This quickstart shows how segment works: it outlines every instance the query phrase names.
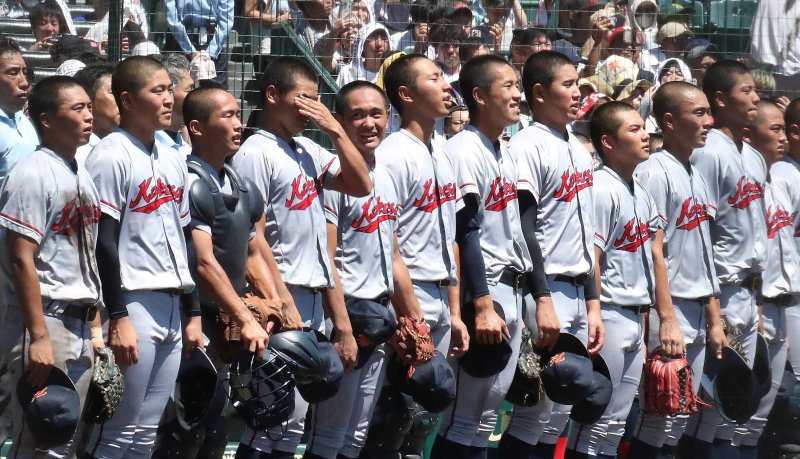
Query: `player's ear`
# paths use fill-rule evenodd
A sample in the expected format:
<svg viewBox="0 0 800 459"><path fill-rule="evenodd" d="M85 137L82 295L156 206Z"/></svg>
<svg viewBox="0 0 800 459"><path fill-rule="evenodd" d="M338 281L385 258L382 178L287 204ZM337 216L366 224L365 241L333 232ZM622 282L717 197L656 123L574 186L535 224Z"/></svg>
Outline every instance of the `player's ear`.
<svg viewBox="0 0 800 459"><path fill-rule="evenodd" d="M716 91L713 96L712 105L712 112L715 107L723 108L726 107L726 100L727 98L725 94L721 91Z"/></svg>
<svg viewBox="0 0 800 459"><path fill-rule="evenodd" d="M743 129L742 134L742 141L749 143L751 143L752 131L751 127L749 126L748 126Z"/></svg>
<svg viewBox="0 0 800 459"><path fill-rule="evenodd" d="M612 136L608 134L605 134L601 136L600 142L603 147L610 149L610 150L614 148L614 140Z"/></svg>
<svg viewBox="0 0 800 459"><path fill-rule="evenodd" d="M199 120L192 120L186 125L188 133L193 137L201 137L203 135Z"/></svg>
<svg viewBox="0 0 800 459"><path fill-rule="evenodd" d="M663 128L664 130L668 128L670 129L674 129L674 118L672 113L668 112L663 115L662 120Z"/></svg>
<svg viewBox="0 0 800 459"><path fill-rule="evenodd" d="M478 87L474 87L473 89L472 87L472 95L474 102L475 100L476 105L485 105L486 103L486 96L487 96L482 89Z"/></svg>
<svg viewBox="0 0 800 459"><path fill-rule="evenodd" d="M278 89L273 85L268 85L264 91L264 99L265 105L270 104L276 104L279 94Z"/></svg>
<svg viewBox="0 0 800 459"><path fill-rule="evenodd" d="M133 98L130 92L126 91L122 91L119 98L121 103L122 103L122 107L120 107L120 111L123 107L130 110L133 106Z"/></svg>
<svg viewBox="0 0 800 459"><path fill-rule="evenodd" d="M413 92L411 88L407 86L399 86L397 90L400 100L404 102L411 103L414 101Z"/></svg>
<svg viewBox="0 0 800 459"><path fill-rule="evenodd" d="M800 125L796 124L792 124L788 126L786 131L788 140L796 142L800 141Z"/></svg>
<svg viewBox="0 0 800 459"><path fill-rule="evenodd" d="M532 92L533 97L537 102L542 103L544 102L545 93L546 89L539 83L537 83L533 85Z"/></svg>
<svg viewBox="0 0 800 459"><path fill-rule="evenodd" d="M50 128L52 125L53 120L51 116L46 112L42 112L39 116L39 121L41 126L45 128Z"/></svg>

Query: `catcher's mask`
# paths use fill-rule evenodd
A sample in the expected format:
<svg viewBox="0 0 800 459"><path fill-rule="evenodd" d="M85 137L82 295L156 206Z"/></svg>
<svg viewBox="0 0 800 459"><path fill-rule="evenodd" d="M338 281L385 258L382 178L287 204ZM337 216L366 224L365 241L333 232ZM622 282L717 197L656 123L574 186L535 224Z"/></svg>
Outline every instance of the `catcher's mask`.
<svg viewBox="0 0 800 459"><path fill-rule="evenodd" d="M353 298L346 298L346 304L353 332L358 348L358 358L355 368L360 369L365 365L376 347L386 342L393 336L397 329L397 321L386 306L375 301Z"/></svg>
<svg viewBox="0 0 800 459"><path fill-rule="evenodd" d="M470 301L464 304L461 309L462 319L467 328L470 338L470 345L467 352L460 359L460 367L468 374L477 378L488 378L500 373L507 365L512 354L512 350L509 338L501 333L501 342L497 344L478 344L476 339L475 324L475 318L476 312L474 302ZM505 316L502 306L495 300L493 303L494 311L505 322Z"/></svg>
<svg viewBox="0 0 800 459"><path fill-rule="evenodd" d="M229 370L228 381L230 388L229 397L233 406L242 417L250 428L256 431L278 426L285 422L294 409L294 397L295 379L285 359L269 348L262 359L258 359L254 354L247 352L240 353L231 365Z"/></svg>
<svg viewBox="0 0 800 459"><path fill-rule="evenodd" d="M226 402L225 390L219 380L217 370L204 350L196 349L189 355L182 358L176 381L176 385L173 398L175 403L177 420L184 429L190 430L200 425L213 420L222 413Z"/></svg>
<svg viewBox="0 0 800 459"><path fill-rule="evenodd" d="M452 368L445 358L439 351L435 351L431 360L421 365L411 366L404 363L396 358L390 358L387 364L386 376L389 383L400 391L409 395L427 411L434 413L442 412L454 401L456 393L456 385L455 376Z"/></svg>
<svg viewBox="0 0 800 459"><path fill-rule="evenodd" d="M584 344L574 335L567 333L561 333L552 351L546 349L541 351L542 359L541 379L546 394L554 402L566 405L573 405L585 399L595 390L594 371L592 361Z"/></svg>
<svg viewBox="0 0 800 459"><path fill-rule="evenodd" d="M291 330L278 333L271 336L267 347L282 358L292 371L297 385L307 384L318 380L323 369L318 339L314 331L307 328L303 330Z"/></svg>
<svg viewBox="0 0 800 459"><path fill-rule="evenodd" d="M20 378L16 388L17 398L23 410L25 423L38 449L48 449L65 444L73 437L81 414L79 397L73 382L65 372L57 367L53 367L43 387L32 387L25 377Z"/></svg>
<svg viewBox="0 0 800 459"><path fill-rule="evenodd" d="M320 371L316 376L317 379L309 383L303 384L297 383L297 389L303 399L312 404L319 403L335 396L339 389L344 372L344 368L340 358L334 347L326 337L322 333L315 331L316 338L319 346L319 354L321 365Z"/></svg>
<svg viewBox="0 0 800 459"><path fill-rule="evenodd" d="M585 425L592 424L599 420L610 402L613 390L613 385L610 379L610 372L606 363L602 357L598 354L592 361L593 370L592 377L592 387L588 396L581 401L575 404L571 409L570 418L575 421Z"/></svg>

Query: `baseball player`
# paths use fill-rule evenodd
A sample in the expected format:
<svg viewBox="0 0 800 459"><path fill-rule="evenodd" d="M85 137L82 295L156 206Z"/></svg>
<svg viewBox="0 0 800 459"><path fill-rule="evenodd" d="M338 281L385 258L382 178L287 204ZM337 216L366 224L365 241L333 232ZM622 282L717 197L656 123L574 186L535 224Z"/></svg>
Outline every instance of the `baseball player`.
<svg viewBox="0 0 800 459"><path fill-rule="evenodd" d="M194 286L188 266L183 228L190 220L188 201L184 200L187 172L184 156L154 140L154 133L169 126L172 109L172 86L166 71L158 61L148 57L130 57L117 66L112 77L112 88L121 116L120 129L106 136L89 154L85 164L98 189L102 214L99 226L97 257L101 275L104 303L109 312L109 343L122 370L126 384L116 415L96 428L87 446L87 455L99 458L149 457L155 441L157 426L174 386L183 347L187 352L204 345L199 311L186 310L185 326L181 324L181 296L189 294Z"/></svg>
<svg viewBox="0 0 800 459"><path fill-rule="evenodd" d="M474 449L486 451L489 436L494 430L500 405L514 375L521 338L522 281L524 273L531 269L531 263L520 224L517 197L517 167L505 146L498 140L506 127L519 121L520 94L517 79L512 67L500 57L487 55L470 60L461 70L460 79L471 121L462 132L451 138L444 147L456 170L456 179L463 197L464 206L456 215L456 234L461 260L461 273L466 293L464 299L473 301L476 309L475 336L478 344L495 344L500 342L502 333L509 339L513 352L504 370L490 378L475 378L462 370L457 360L452 360L457 382L456 401L446 410L431 457L446 458L468 457ZM494 300L503 307L505 321L494 311Z"/></svg>
<svg viewBox="0 0 800 459"><path fill-rule="evenodd" d="M666 260L668 283L656 281L656 298L670 293L671 303L665 300L659 304L673 305L675 311L656 311L649 316L653 346L650 351L659 346L666 352L677 354L680 349L668 350L671 330L681 331L687 359L693 370L693 392L698 393L708 344L716 355L721 354L721 350L727 343L721 323L718 295L719 291L713 260L709 221L715 217L716 205L710 198L706 181L689 161L694 149L704 147L711 125L710 108L705 96L699 88L686 82L672 82L661 86L653 98L654 112L664 136L664 148L651 154L649 159L637 167L635 176L651 195L664 226L663 252ZM628 454L632 458L652 458L660 453L666 457L673 457L675 446L685 430L688 416L683 415L673 418L644 413L640 416ZM668 286L670 291L663 291Z"/></svg>
<svg viewBox="0 0 800 459"><path fill-rule="evenodd" d="M234 168L242 177L253 181L264 197L266 210L266 238L275 256L273 278L281 277L288 288L280 291L282 302L295 305L304 326L322 331L324 326L321 290L335 286L327 250L327 237L321 195L323 188L336 190L350 195L363 196L372 191L371 179L364 161L335 118L318 99L317 72L301 58L281 57L270 62L262 76L264 105L258 131L244 142L232 162ZM290 418L284 435L280 427L268 432L244 431L236 457L258 457L262 454L271 454L271 458L293 457L303 432L307 403L296 394L294 413ZM341 304L326 303L327 312L337 333L333 343L346 365L355 362L356 345L345 308ZM309 139L297 136L310 120L332 140L338 155L333 155Z"/></svg>
<svg viewBox="0 0 800 459"><path fill-rule="evenodd" d="M747 423L736 428L732 444L738 447L740 459L758 458L758 444L782 381L787 357L786 320L786 307L800 305L800 256L794 242L794 223L790 198L783 187L773 185L771 177L772 168L779 163L784 155L786 144L786 135L783 111L774 101L761 100L758 105L758 116L748 129L748 143L763 156L770 174L765 185L765 199L767 232L766 247L766 262L764 272L764 281L759 300L762 310L762 333L768 344L771 374L771 389L761 400L755 413Z"/></svg>
<svg viewBox="0 0 800 459"><path fill-rule="evenodd" d="M388 100L381 89L369 82L357 81L345 85L336 96L336 116L350 139L362 155L371 172L373 188L368 196L356 198L334 191L324 193L324 205L327 222L329 251L335 260L334 276L337 288L328 290L327 301L350 301L356 299L365 299L386 305L389 299L398 316L404 316L412 319L423 318L415 296L407 268L400 255L396 239L397 217L401 206L386 169L375 161L375 151L382 140L388 124ZM332 459L339 457L357 457L364 444L368 426L382 383L385 350L381 347L374 350L371 356L361 368L345 372L340 388L335 397L313 406L313 419L305 457Z"/></svg>
<svg viewBox="0 0 800 459"><path fill-rule="evenodd" d="M34 388L42 388L53 366L62 369L75 384L82 408L88 390L93 362L93 346L104 346L96 309L100 299L100 283L95 257L95 247L100 210L100 200L90 175L76 164L74 157L77 148L89 141L92 120L89 95L70 77L52 77L42 80L30 93L29 112L43 143L36 151L20 159L10 171L0 190L0 235L4 248L2 252L3 291L7 300L0 309L0 321L4 345L0 352L9 357L12 400L10 408L13 418L14 436L8 458L32 457L41 453L26 427L20 402L27 404L31 400L16 400L15 388L21 379ZM74 443L70 442L47 452L54 457L68 457L75 454ZM99 332L97 343L92 338L92 331Z"/></svg>
<svg viewBox="0 0 800 459"><path fill-rule="evenodd" d="M800 99L795 99L787 107L784 114L787 140L786 151L783 161L775 163L770 169L772 187L781 188L783 194L789 198L791 208L790 212L795 224L794 240L797 248L800 252L800 103ZM800 343L800 307L792 305L786 308L786 323L787 337L790 342ZM790 346L789 353L789 359L796 378L800 381L800 348Z"/></svg>
<svg viewBox="0 0 800 459"><path fill-rule="evenodd" d="M519 168L518 187L522 227L533 262L533 271L527 280L529 292L524 299L523 320L536 338L537 345L543 349L553 346L561 330L576 335L586 344L591 353L596 354L602 348L604 332L593 274L594 258L593 242L594 238L592 199L593 168L591 155L568 129L568 124L575 119L580 101L576 72L570 61L559 53L544 51L531 56L523 68L522 85L534 116L532 124L515 135L509 143L509 150ZM534 407L515 406L509 427L500 442L500 454L504 457L532 457L549 459L553 456L557 439L567 423L570 407L556 404L546 398Z"/></svg>
<svg viewBox="0 0 800 459"><path fill-rule="evenodd" d="M104 137L118 127L120 120L120 114L111 90L111 79L114 67L106 64L99 64L85 67L77 72L74 77L89 95L92 100L93 132L88 143L78 148L76 155L76 160L81 166L93 147Z"/></svg>
<svg viewBox="0 0 800 459"><path fill-rule="evenodd" d="M759 318L755 298L760 292L765 250L766 230L763 197L767 171L763 158L741 139L746 125L755 120L759 98L755 91L752 77L746 66L738 62L724 60L709 66L704 81L703 90L711 106L715 127L709 133L704 147L695 150L690 160L706 181L710 198L717 206L716 215L710 226L715 268L720 288L720 306L734 333L739 335L747 358L751 365L755 352L755 341ZM698 457L723 454L732 449L733 426L724 422L714 407L703 409L699 415L691 417L684 435L679 445L679 454L692 454Z"/></svg>
<svg viewBox="0 0 800 459"><path fill-rule="evenodd" d="M591 425L573 424L568 441L568 458L587 457L614 458L625 428L626 420L636 394L641 376L644 357L644 315L653 303L661 303L658 311L671 321L675 320L668 297L656 298L655 284L660 281L666 283L666 268L662 254L663 231L656 206L647 190L633 175L635 168L649 157L649 139L642 118L634 108L624 102L608 102L594 112L590 126L592 142L604 163L594 173L594 233L595 269L605 329L605 344L599 353L607 363L613 388L613 397L599 420ZM664 346L667 353L683 354L683 342L678 329L674 327L665 332Z"/></svg>

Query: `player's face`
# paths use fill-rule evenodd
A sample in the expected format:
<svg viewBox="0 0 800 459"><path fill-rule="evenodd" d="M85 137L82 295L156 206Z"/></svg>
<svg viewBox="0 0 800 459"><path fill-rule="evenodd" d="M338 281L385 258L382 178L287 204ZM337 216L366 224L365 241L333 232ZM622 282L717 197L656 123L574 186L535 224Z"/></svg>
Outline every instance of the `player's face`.
<svg viewBox="0 0 800 459"><path fill-rule="evenodd" d="M54 112L44 114L42 119L44 128L42 135L43 142L74 151L79 146L87 144L91 135L93 118L91 110L91 100L83 88L79 86L73 86L59 91L59 106Z"/></svg>
<svg viewBox="0 0 800 459"><path fill-rule="evenodd" d="M735 85L730 92L725 98L727 108L732 116L742 120L746 120L748 125L755 121L758 114L758 103L760 100L756 91L752 75L746 74L737 76Z"/></svg>
<svg viewBox="0 0 800 459"><path fill-rule="evenodd" d="M185 70L181 70L179 81L174 86L173 92L174 98L172 121L172 127L176 132L183 124L182 105L186 96L194 87L194 82L189 72Z"/></svg>
<svg viewBox="0 0 800 459"><path fill-rule="evenodd" d="M507 65L495 65L493 69L495 73L494 77L486 98L487 103L486 112L493 118L500 122L505 126L511 125L518 122L520 117L520 104L521 96L518 86L518 80L511 66Z"/></svg>
<svg viewBox="0 0 800 459"><path fill-rule="evenodd" d="M348 137L362 154L372 154L383 139L388 123L388 112L382 95L376 90L372 88L362 88L349 93L347 100L347 106L341 118L343 128Z"/></svg>
<svg viewBox="0 0 800 459"><path fill-rule="evenodd" d="M21 54L17 52L10 52L0 56L0 106L7 115L10 116L22 109L27 99L30 86L26 77L27 68L24 60Z"/></svg>
<svg viewBox="0 0 800 459"><path fill-rule="evenodd" d="M220 91L214 91L212 98L213 109L208 121L199 123L203 136L202 142L212 151L226 158L234 154L239 148L241 141L242 124L240 120L240 109L237 101L231 93Z"/></svg>
<svg viewBox="0 0 800 459"><path fill-rule="evenodd" d="M143 126L155 131L171 128L172 110L174 102L173 87L166 70L161 69L154 73L136 94L122 93L127 96L130 113Z"/></svg>
<svg viewBox="0 0 800 459"><path fill-rule="evenodd" d="M650 145L649 144L649 134L645 131L644 121L637 111L633 110L627 110L619 115L623 123L618 130L614 141L616 157L622 162L626 164L634 165L645 161L649 156Z"/></svg>
<svg viewBox="0 0 800 459"><path fill-rule="evenodd" d="M109 133L120 124L120 113L113 95L111 87L111 75L105 75L100 78L100 82L92 101L92 113L94 117L93 125L95 133L103 136Z"/></svg>
<svg viewBox="0 0 800 459"><path fill-rule="evenodd" d="M417 74L414 87L410 91L416 105L425 109L422 111L431 111L434 118L441 118L447 116L449 107L452 105L450 89L452 88L443 76L442 72L433 61L426 59L416 59L413 64Z"/></svg>
<svg viewBox="0 0 800 459"><path fill-rule="evenodd" d="M280 121L282 128L291 135L296 135L302 132L309 121L309 119L302 115L295 104L295 99L303 96L314 99L318 99L318 87L317 83L304 78L299 78L294 87L285 93L275 93L272 103L274 104L270 109L275 113L286 114L280 117Z"/></svg>
<svg viewBox="0 0 800 459"><path fill-rule="evenodd" d="M686 91L681 102L679 113L672 114L675 126L673 135L677 136L678 139L685 142L686 146L693 149L701 147L705 145L708 133L713 126L711 120L709 103L706 97L702 91L695 89L691 89Z"/></svg>
<svg viewBox="0 0 800 459"><path fill-rule="evenodd" d="M559 70L549 88L543 90L543 103L541 106L541 110L546 113L546 117L559 124L566 125L575 119L580 106L580 91L577 85L578 77L576 70L572 65L563 65Z"/></svg>
<svg viewBox="0 0 800 459"><path fill-rule="evenodd" d="M783 114L779 109L771 104L765 104L759 107L758 118L754 126L750 128L750 144L761 153L768 165L773 164L783 158L785 151L787 138Z"/></svg>

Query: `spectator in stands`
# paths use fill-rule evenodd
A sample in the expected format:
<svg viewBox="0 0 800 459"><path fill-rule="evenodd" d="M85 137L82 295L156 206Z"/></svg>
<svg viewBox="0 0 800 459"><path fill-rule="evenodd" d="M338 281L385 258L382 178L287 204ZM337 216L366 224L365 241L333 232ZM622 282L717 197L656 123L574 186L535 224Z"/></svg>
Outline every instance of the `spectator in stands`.
<svg viewBox="0 0 800 459"><path fill-rule="evenodd" d="M4 179L10 167L22 157L32 153L38 144L38 135L31 122L25 115L22 110L27 100L30 87L27 77L27 67L20 48L14 40L6 38L0 38L0 183Z"/></svg>
<svg viewBox="0 0 800 459"><path fill-rule="evenodd" d="M227 39L234 22L234 0L165 0L168 24L171 35L167 35L165 49L182 52L188 56L190 61L210 59L214 62L216 73L215 82L227 90L228 76L228 54Z"/></svg>
<svg viewBox="0 0 800 459"><path fill-rule="evenodd" d="M93 65L101 62L101 56L97 48L96 44L77 36L71 35L64 35L53 42L50 52L54 66L59 66L63 63L69 60L77 60L87 65Z"/></svg>
<svg viewBox="0 0 800 459"><path fill-rule="evenodd" d="M288 0L245 0L243 11L243 15L248 25L248 29L251 45L251 52L255 54L271 54L271 44L270 37L272 28L283 23L289 23L291 16Z"/></svg>
<svg viewBox="0 0 800 459"><path fill-rule="evenodd" d="M371 11L367 4L364 0L355 0L340 6L338 16L329 32L318 38L313 48L315 54L325 68L334 75L338 74L342 68L350 62L353 56L357 55L355 51L358 31L366 25L373 23Z"/></svg>
<svg viewBox="0 0 800 459"><path fill-rule="evenodd" d="M469 8L467 4L459 1L455 3L447 15L447 19L461 27L466 36L470 36L471 34L474 17L472 12Z"/></svg>
<svg viewBox="0 0 800 459"><path fill-rule="evenodd" d="M643 52L641 58L642 68L657 74L658 66L669 58L675 58L682 59L685 50L692 37L692 33L687 24L682 22L673 21L663 24L659 29L656 37L659 46L648 51Z"/></svg>
<svg viewBox="0 0 800 459"><path fill-rule="evenodd" d="M599 41L592 38L593 31L609 31L614 28L608 18L616 14L612 4L610 8L605 8L605 2L598 2L594 0L560 0L556 33L560 35L553 43L553 50L566 56L576 65L580 63L582 58L589 60L591 50L599 51L597 47L591 47ZM583 65L577 67L579 75L583 69ZM598 55L593 62L597 62Z"/></svg>
<svg viewBox="0 0 800 459"><path fill-rule="evenodd" d="M73 76L91 98L93 121L93 131L88 143L78 148L75 158L79 165L82 166L91 149L103 138L119 126L120 120L120 113L111 89L111 78L113 71L113 67L105 64L84 67Z"/></svg>
<svg viewBox="0 0 800 459"><path fill-rule="evenodd" d="M186 155L191 154L191 145L184 125L183 110L183 101L190 91L194 89L194 81L190 75L191 64L184 55L177 53L171 53L156 57L166 69L173 86L173 94L174 100L172 108L171 124L169 128L155 133L156 140Z"/></svg>
<svg viewBox="0 0 800 459"><path fill-rule="evenodd" d="M657 17L659 10L658 5L655 0L633 0L631 3L631 9L633 12L633 20L635 28L641 30L643 38L643 48L648 50L657 46L656 37L658 29L657 24Z"/></svg>
<svg viewBox="0 0 800 459"><path fill-rule="evenodd" d="M462 105L455 105L450 108L447 117L444 118L444 134L447 139L461 132L469 121L469 112L466 106Z"/></svg>
<svg viewBox="0 0 800 459"><path fill-rule="evenodd" d="M672 81L686 81L691 82L691 72L683 61L679 59L671 58L673 59L668 59L661 63L658 68L658 85L662 85Z"/></svg>
<svg viewBox="0 0 800 459"><path fill-rule="evenodd" d="M376 21L383 23L392 33L400 32L407 28L409 24L409 17L412 16L412 0L375 0L373 4ZM429 5L434 5L437 0L422 0ZM446 12L445 8L440 8L441 10L438 17L442 17ZM426 17L425 22L434 22L434 19L427 19Z"/></svg>
<svg viewBox="0 0 800 459"><path fill-rule="evenodd" d="M338 76L337 83L340 88L353 81L362 80L375 83L384 57L389 51L389 33L384 25L377 23L371 23L358 30L356 41L355 52L349 64L343 67Z"/></svg>
<svg viewBox="0 0 800 459"><path fill-rule="evenodd" d="M90 0L95 10L95 18L100 18L96 24L92 26L86 34L85 38L98 44L101 53L106 54L108 45L108 28L109 20L110 0ZM149 29L147 21L147 14L140 0L123 0L123 24L129 21L139 24L145 36L149 36Z"/></svg>
<svg viewBox="0 0 800 459"><path fill-rule="evenodd" d="M487 43L480 37L474 36L470 36L463 41L459 47L459 58L462 65L473 57L490 53Z"/></svg>
<svg viewBox="0 0 800 459"><path fill-rule="evenodd" d="M67 25L61 9L54 1L45 1L34 6L30 12L29 19L34 36L35 42L28 49L28 51L48 51L52 48L54 39L60 35L69 33Z"/></svg>
<svg viewBox="0 0 800 459"><path fill-rule="evenodd" d="M751 39L751 56L756 62L773 66L778 91L793 98L797 97L800 90L800 29L800 1L759 1L754 17L750 33Z"/></svg>
<svg viewBox="0 0 800 459"><path fill-rule="evenodd" d="M396 33L391 36L392 48L407 53L427 54L429 37L429 24L433 23L439 20L444 13L443 9L435 6L426 0L418 1L411 5L410 12L410 22L407 29Z"/></svg>
<svg viewBox="0 0 800 459"><path fill-rule="evenodd" d="M527 26L527 21L524 13L521 15L511 8L519 3L515 0L480 0L479 4L485 12L485 15L480 22L474 29L476 33L489 43L495 53L504 53L509 51L512 35L513 28L523 28Z"/></svg>
<svg viewBox="0 0 800 459"><path fill-rule="evenodd" d="M333 23L331 16L333 5L333 0L303 0L296 3L299 13L294 23L296 33L304 40L309 49L315 49L318 40L325 35L330 33L336 29L342 31L348 28L356 26L357 21L353 16L346 21Z"/></svg>
<svg viewBox="0 0 800 459"><path fill-rule="evenodd" d="M635 63L639 62L640 53L642 52L643 38L641 32L628 27L617 27L610 33L608 53L611 55L617 55L625 58ZM645 69L639 68L638 79L644 79L655 83L655 75L651 72Z"/></svg>
<svg viewBox="0 0 800 459"><path fill-rule="evenodd" d="M719 60L721 56L719 48L714 44L705 39L694 39L688 43L684 56L684 60L689 67L695 80L695 84L702 89L702 84L706 69L711 65Z"/></svg>
<svg viewBox="0 0 800 459"><path fill-rule="evenodd" d="M431 43L434 47L435 51L435 61L441 70L445 79L450 83L458 80L461 63L459 55L459 48L461 43L467 38L461 27L445 19L436 22L436 27L431 36Z"/></svg>
<svg viewBox="0 0 800 459"><path fill-rule="evenodd" d="M530 56L540 51L552 49L552 43L546 31L538 28L528 28L526 29L517 29L513 30L510 48L511 54L511 61L515 71L519 77L525 63Z"/></svg>

